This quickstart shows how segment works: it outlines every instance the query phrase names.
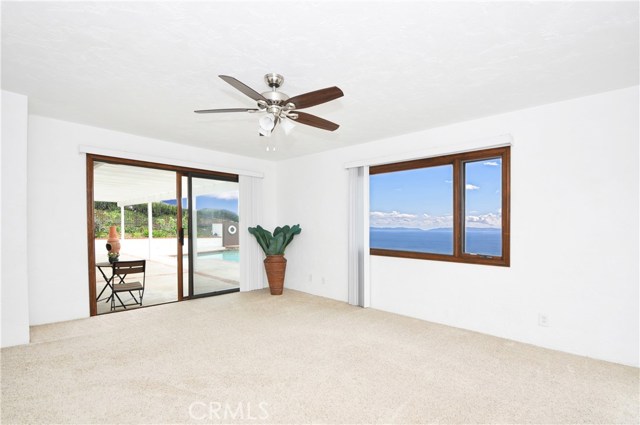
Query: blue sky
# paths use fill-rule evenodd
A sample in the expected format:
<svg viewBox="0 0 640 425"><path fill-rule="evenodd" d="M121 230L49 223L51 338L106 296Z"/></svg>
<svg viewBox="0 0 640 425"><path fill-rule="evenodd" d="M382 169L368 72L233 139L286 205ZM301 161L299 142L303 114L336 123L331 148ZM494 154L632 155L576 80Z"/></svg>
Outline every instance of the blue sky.
<svg viewBox="0 0 640 425"><path fill-rule="evenodd" d="M427 229L441 227L452 227L453 189L453 167L448 165L373 175L370 179L370 223L372 227L410 227ZM467 224L472 227L499 227L501 215L501 159L493 159L465 163L466 180L465 185Z"/></svg>
<svg viewBox="0 0 640 425"><path fill-rule="evenodd" d="M198 196L197 195L196 204L198 210L206 208L219 209L224 209L238 214L238 199L222 199L214 196L206 195Z"/></svg>

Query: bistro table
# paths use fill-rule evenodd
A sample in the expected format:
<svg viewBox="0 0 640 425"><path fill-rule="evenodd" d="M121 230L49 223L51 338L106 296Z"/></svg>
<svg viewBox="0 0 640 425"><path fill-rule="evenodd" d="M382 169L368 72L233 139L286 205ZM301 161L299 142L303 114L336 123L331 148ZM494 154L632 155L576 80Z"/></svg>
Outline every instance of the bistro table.
<svg viewBox="0 0 640 425"><path fill-rule="evenodd" d="M105 282L105 284L96 299L96 303L100 301L100 297L107 288L108 287L113 289L113 282L114 276L113 269L113 264L109 262L97 262L96 266L100 272ZM107 276L105 272L108 268L111 272L111 276ZM105 299L107 303L113 296L113 290L111 295Z"/></svg>

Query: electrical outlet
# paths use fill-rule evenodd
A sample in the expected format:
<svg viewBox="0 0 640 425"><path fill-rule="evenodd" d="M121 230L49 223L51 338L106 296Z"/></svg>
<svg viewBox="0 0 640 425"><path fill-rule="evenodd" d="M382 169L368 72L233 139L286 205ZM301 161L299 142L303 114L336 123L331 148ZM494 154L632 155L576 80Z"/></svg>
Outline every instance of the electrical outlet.
<svg viewBox="0 0 640 425"><path fill-rule="evenodd" d="M308 275L308 280L309 282L313 282L313 275L311 274Z"/></svg>
<svg viewBox="0 0 640 425"><path fill-rule="evenodd" d="M549 319L547 315L542 313L539 313L538 318L538 325L542 327L549 327Z"/></svg>
<svg viewBox="0 0 640 425"><path fill-rule="evenodd" d="M326 283L325 277L322 277L321 281L322 285L325 285Z"/></svg>

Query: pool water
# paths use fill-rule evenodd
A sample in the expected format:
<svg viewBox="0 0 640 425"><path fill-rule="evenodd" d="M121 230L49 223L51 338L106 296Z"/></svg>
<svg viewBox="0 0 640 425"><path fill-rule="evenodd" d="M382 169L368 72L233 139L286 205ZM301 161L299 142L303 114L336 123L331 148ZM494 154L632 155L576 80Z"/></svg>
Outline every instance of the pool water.
<svg viewBox="0 0 640 425"><path fill-rule="evenodd" d="M225 250L227 251L213 252L208 252L198 253L198 258L205 259L213 259L234 262L239 262L239 256L240 258L239 250Z"/></svg>

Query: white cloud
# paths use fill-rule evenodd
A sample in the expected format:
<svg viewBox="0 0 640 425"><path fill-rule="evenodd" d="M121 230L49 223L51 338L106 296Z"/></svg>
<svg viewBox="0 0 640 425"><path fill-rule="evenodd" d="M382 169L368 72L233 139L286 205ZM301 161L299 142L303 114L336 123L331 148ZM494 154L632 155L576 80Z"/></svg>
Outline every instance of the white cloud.
<svg viewBox="0 0 640 425"><path fill-rule="evenodd" d="M453 219L452 215L432 216L427 214L423 214L421 228L425 229L436 228L446 228L453 227Z"/></svg>
<svg viewBox="0 0 640 425"><path fill-rule="evenodd" d="M413 214L404 213L400 213L396 211L391 211L393 212L372 212L370 213L371 217L388 218L404 219L408 219L417 217L417 215Z"/></svg>
<svg viewBox="0 0 640 425"><path fill-rule="evenodd" d="M466 223L468 227L485 227L500 228L502 221L502 216L500 211L496 213L491 213L480 215L466 215Z"/></svg>
<svg viewBox="0 0 640 425"><path fill-rule="evenodd" d="M484 162L483 165L488 166L498 166L500 165L499 162L495 161L486 161L488 162Z"/></svg>
<svg viewBox="0 0 640 425"><path fill-rule="evenodd" d="M446 183L450 184L454 182L451 180L445 180L445 184Z"/></svg>
<svg viewBox="0 0 640 425"><path fill-rule="evenodd" d="M478 190L481 188L472 184L466 184L465 186L466 190Z"/></svg>
<svg viewBox="0 0 640 425"><path fill-rule="evenodd" d="M453 218L451 214L433 216L426 213L422 214L416 214L404 213L396 211L388 212L372 211L370 214L370 226L375 227L389 228L398 227L424 229L426 230L436 228L449 228L453 227ZM476 228L500 228L502 223L502 217L500 209L499 211L485 214L466 215L466 226Z"/></svg>
<svg viewBox="0 0 640 425"><path fill-rule="evenodd" d="M386 212L374 211L370 213L370 225L373 227L398 227L413 228L428 229L440 227L452 227L452 215L432 216L426 213L421 215L397 212L398 211Z"/></svg>

